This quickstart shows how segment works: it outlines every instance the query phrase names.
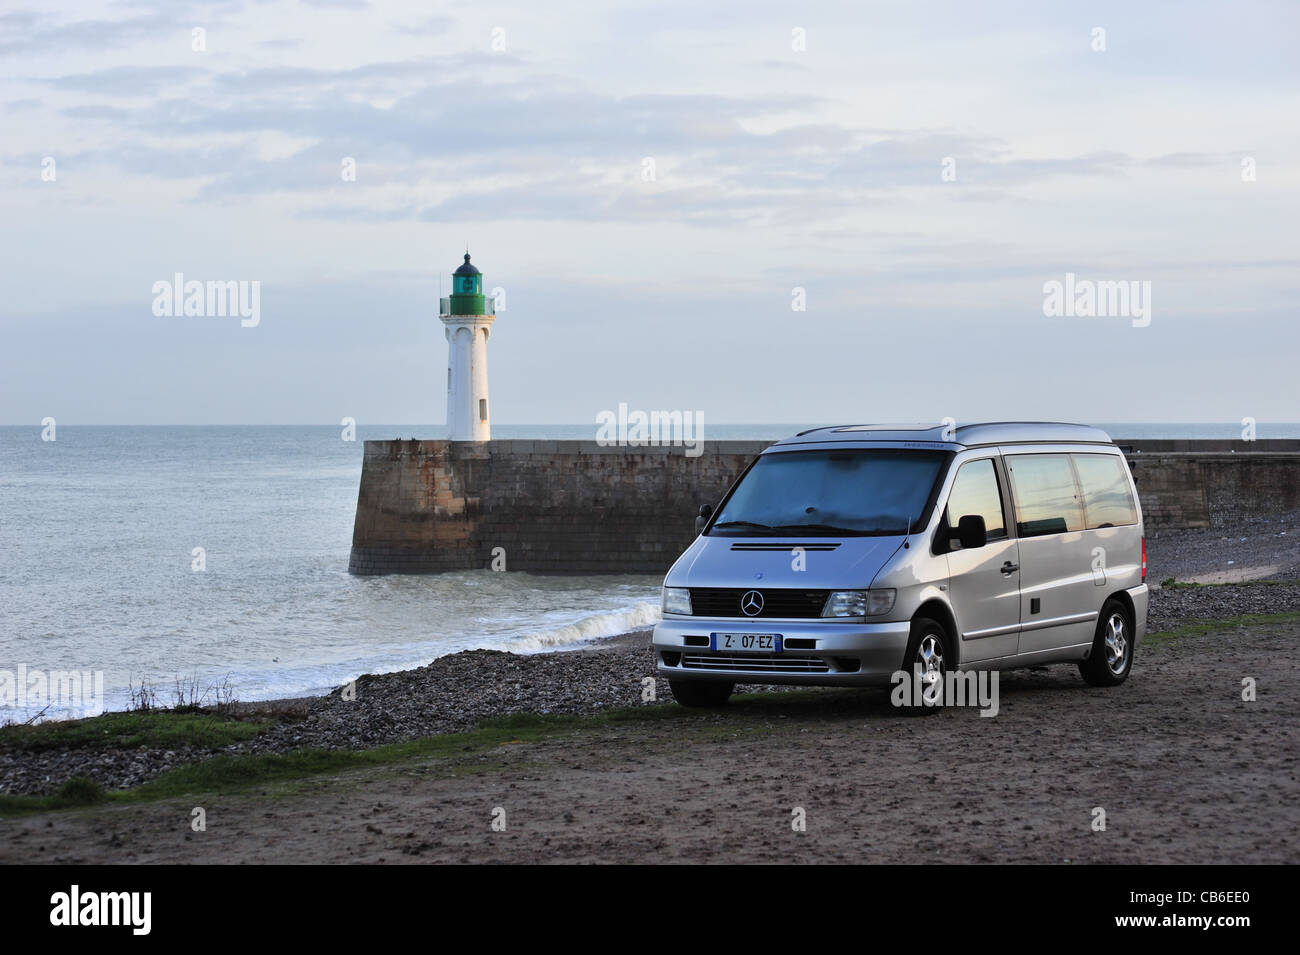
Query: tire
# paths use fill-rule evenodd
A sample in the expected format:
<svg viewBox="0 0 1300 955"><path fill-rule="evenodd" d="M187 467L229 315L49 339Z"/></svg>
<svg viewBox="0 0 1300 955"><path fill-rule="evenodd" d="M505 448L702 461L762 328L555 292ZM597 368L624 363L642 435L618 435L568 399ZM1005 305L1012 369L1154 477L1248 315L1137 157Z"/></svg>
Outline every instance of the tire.
<svg viewBox="0 0 1300 955"><path fill-rule="evenodd" d="M1088 658L1078 663L1079 673L1089 685L1103 687L1117 686L1125 681L1132 669L1134 626L1131 615L1125 605L1119 600L1111 598L1104 605L1100 614L1092 648Z"/></svg>
<svg viewBox="0 0 1300 955"><path fill-rule="evenodd" d="M914 666L921 666L923 700L911 699L911 691L903 698L907 701L901 707L902 711L911 715L931 715L940 711L944 706L946 689L945 678L949 665L955 661L951 651L951 640L944 626L931 618L917 617L912 621L910 637L904 657L903 668L910 681L914 680Z"/></svg>
<svg viewBox="0 0 1300 955"><path fill-rule="evenodd" d="M669 679L669 685L674 697L682 706L692 708L708 708L722 706L726 704L734 689L734 683L729 682Z"/></svg>

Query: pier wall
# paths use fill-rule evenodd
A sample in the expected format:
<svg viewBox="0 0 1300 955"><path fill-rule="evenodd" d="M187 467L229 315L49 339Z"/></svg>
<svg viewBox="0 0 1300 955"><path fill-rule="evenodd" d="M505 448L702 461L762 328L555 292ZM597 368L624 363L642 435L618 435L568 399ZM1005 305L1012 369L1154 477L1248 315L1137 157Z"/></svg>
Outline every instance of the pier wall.
<svg viewBox="0 0 1300 955"><path fill-rule="evenodd" d="M508 440L474 443L433 440L366 441L349 569L353 574L423 573L491 567L494 556L509 570L543 573L664 573L694 537L694 517L701 502L716 503L767 441L708 441L699 457L688 457L680 447L603 447L588 441ZM1300 511L1300 441L1130 441L1115 439L1129 454L1149 533L1173 527L1230 527L1239 516Z"/></svg>

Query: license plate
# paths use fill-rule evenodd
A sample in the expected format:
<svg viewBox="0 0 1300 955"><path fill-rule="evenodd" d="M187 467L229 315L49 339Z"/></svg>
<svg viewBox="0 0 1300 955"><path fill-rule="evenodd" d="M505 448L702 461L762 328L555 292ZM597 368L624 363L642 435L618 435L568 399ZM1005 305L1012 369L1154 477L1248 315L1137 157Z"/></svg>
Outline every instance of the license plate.
<svg viewBox="0 0 1300 955"><path fill-rule="evenodd" d="M710 650L717 652L755 652L778 653L783 652L782 634L732 633L715 632L710 634Z"/></svg>

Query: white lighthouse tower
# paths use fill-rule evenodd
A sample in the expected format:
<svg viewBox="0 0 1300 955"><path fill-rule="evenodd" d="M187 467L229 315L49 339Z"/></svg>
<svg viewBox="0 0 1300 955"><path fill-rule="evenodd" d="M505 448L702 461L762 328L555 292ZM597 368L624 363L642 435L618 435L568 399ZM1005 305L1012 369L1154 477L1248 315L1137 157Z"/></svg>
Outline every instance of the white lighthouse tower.
<svg viewBox="0 0 1300 955"><path fill-rule="evenodd" d="M487 357L487 342L495 317L493 304L483 295L481 271L470 263L470 254L466 252L463 264L454 271L452 295L440 301L440 320L444 323L446 338L449 344L446 415L449 439L455 441L489 441L490 437Z"/></svg>

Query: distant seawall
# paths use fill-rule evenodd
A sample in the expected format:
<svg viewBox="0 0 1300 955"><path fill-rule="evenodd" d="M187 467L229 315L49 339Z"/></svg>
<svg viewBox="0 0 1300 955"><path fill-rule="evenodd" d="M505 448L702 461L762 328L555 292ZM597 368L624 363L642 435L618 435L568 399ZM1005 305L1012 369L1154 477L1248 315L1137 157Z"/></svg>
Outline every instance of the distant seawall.
<svg viewBox="0 0 1300 955"><path fill-rule="evenodd" d="M1291 439L1265 439L1253 441L1167 440L1126 441L1117 437L1116 443L1133 451L1128 456L1143 509L1144 522L1148 532L1169 528L1204 527L1231 528L1234 521L1243 516L1265 516L1300 510L1300 441Z"/></svg>
<svg viewBox="0 0 1300 955"><path fill-rule="evenodd" d="M694 517L701 502L716 503L767 441L708 441L699 457L687 457L681 447L601 447L593 441L504 440L476 444L435 440L366 441L349 569L353 574L425 573L490 567L495 552L503 557L505 569L541 573L664 573L694 537ZM1149 532L1176 527L1228 527L1238 515L1300 510L1300 441L1117 440L1129 453Z"/></svg>
<svg viewBox="0 0 1300 955"><path fill-rule="evenodd" d="M549 573L662 573L694 538L694 517L701 502L716 502L753 457L770 443L762 441L708 442L699 456L687 457L681 447L602 447L591 441L506 440L472 443L431 440L366 441L349 570L355 574L420 573L489 567L495 548L504 548L505 569Z"/></svg>

